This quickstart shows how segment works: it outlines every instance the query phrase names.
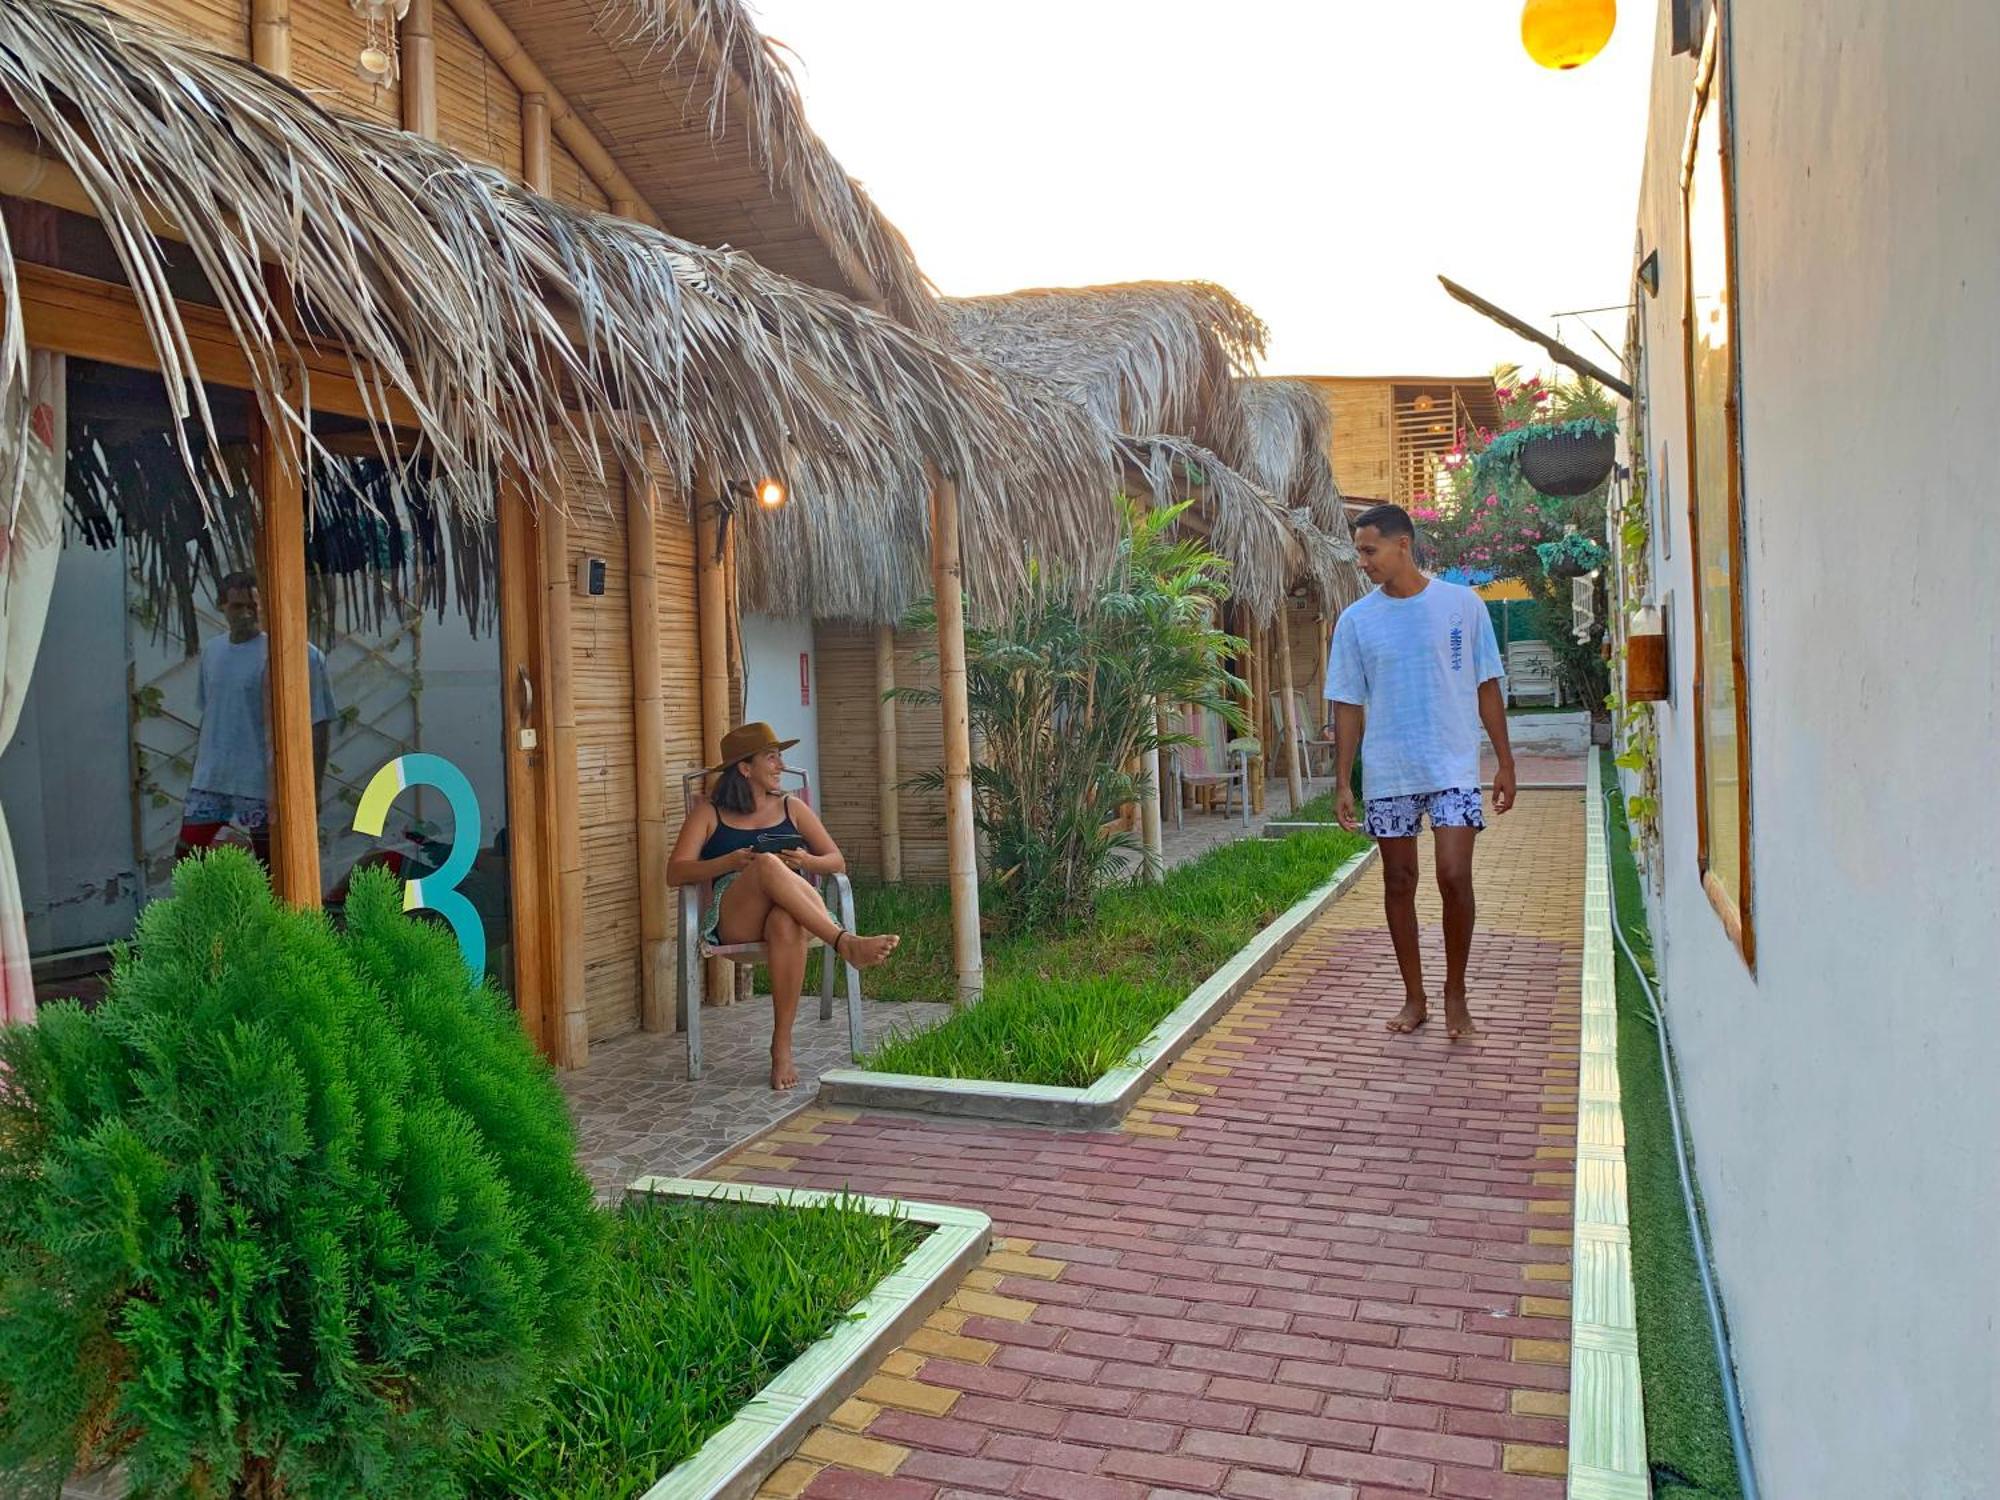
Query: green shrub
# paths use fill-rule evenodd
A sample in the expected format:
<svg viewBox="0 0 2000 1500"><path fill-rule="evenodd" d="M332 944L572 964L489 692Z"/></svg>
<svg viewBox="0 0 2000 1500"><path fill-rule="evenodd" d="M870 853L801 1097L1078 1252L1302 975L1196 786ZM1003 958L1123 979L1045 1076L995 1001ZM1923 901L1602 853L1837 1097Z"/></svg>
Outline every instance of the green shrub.
<svg viewBox="0 0 2000 1500"><path fill-rule="evenodd" d="M118 953L106 1003L91 1013L69 1003L48 1008L37 1026L0 1032L0 1491L44 1496L75 1463L123 1459L135 1495L398 1496L457 1494L451 1464L476 1432L516 1413L584 1341L601 1231L561 1096L500 996L472 981L449 934L403 916L399 886L381 871L356 877L347 910L348 932L274 901L259 866L236 850L182 864L173 897L146 908L132 946Z"/></svg>

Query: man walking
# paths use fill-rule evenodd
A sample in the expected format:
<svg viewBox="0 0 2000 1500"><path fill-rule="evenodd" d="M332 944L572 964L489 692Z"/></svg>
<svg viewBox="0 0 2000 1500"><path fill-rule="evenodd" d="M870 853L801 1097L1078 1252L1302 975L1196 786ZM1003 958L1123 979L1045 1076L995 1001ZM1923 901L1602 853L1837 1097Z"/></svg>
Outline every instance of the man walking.
<svg viewBox="0 0 2000 1500"><path fill-rule="evenodd" d="M1358 827L1351 771L1364 737L1365 830L1381 847L1387 919L1406 993L1405 1006L1386 1026L1394 1033L1412 1033L1428 1020L1415 898L1419 877L1417 836L1426 817L1433 830L1446 945L1445 1018L1449 1038L1475 1034L1466 995L1466 970L1475 916L1473 846L1482 822L1478 737L1482 722L1495 750L1494 812L1502 815L1512 807L1517 786L1500 683L1503 667L1485 602L1469 587L1427 577L1414 560L1414 525L1402 506L1378 505L1363 513L1353 526L1358 561L1377 589L1340 614L1333 636L1324 695L1334 704L1339 822L1350 831Z"/></svg>

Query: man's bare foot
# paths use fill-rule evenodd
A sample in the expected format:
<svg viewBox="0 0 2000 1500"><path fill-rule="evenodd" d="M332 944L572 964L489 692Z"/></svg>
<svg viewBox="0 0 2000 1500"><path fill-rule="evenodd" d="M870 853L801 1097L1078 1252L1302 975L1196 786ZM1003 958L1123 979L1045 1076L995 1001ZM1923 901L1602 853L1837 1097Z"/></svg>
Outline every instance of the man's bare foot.
<svg viewBox="0 0 2000 1500"><path fill-rule="evenodd" d="M795 1062L789 1050L781 1052L774 1048L772 1053L771 1088L775 1091L787 1091L795 1087L799 1080Z"/></svg>
<svg viewBox="0 0 2000 1500"><path fill-rule="evenodd" d="M895 934L865 935L853 933L841 933L836 939L836 956L858 968L870 968L886 960L900 944L900 936Z"/></svg>
<svg viewBox="0 0 2000 1500"><path fill-rule="evenodd" d="M1397 1016L1385 1023L1385 1028L1392 1033L1403 1034L1413 1033L1425 1024L1428 1018L1427 1001L1423 996L1409 998Z"/></svg>
<svg viewBox="0 0 2000 1500"><path fill-rule="evenodd" d="M1467 999L1463 994L1455 997L1447 995L1445 1001L1447 1037L1453 1040L1480 1035L1469 1013Z"/></svg>

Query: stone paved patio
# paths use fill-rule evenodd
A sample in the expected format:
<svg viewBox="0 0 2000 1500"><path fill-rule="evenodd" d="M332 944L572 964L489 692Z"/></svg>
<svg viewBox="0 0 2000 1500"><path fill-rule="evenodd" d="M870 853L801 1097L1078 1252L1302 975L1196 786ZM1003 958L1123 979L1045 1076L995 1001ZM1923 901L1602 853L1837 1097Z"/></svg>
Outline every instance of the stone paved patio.
<svg viewBox="0 0 2000 1500"><path fill-rule="evenodd" d="M1372 871L1166 1077L1118 1131L1080 1134L812 1108L734 1154L713 1176L884 1193L984 1208L1004 1238L985 1265L766 1486L765 1496L913 1500L1030 1495L1060 1500L1384 1500L1421 1495L1481 1500L1560 1500L1564 1487L1583 856L1582 794L1532 793L1481 842L1482 927L1472 954L1479 1041L1452 1045L1437 1024L1408 1039L1381 1029L1401 998ZM1428 884L1420 901L1432 962L1439 958L1436 896Z"/></svg>
<svg viewBox="0 0 2000 1500"><path fill-rule="evenodd" d="M691 1085L686 1077L685 1038L677 1034L635 1032L593 1045L587 1068L559 1075L579 1130L581 1163L601 1193L614 1193L640 1175L681 1175L757 1134L810 1100L821 1072L850 1064L845 1001L837 998L833 1019L820 1021L816 993L805 997L793 1034L801 1084L783 1095L768 1088L770 1007L767 996L729 1007L711 1007L703 1013L704 1077ZM945 1004L865 1002L864 1035L871 1044L897 1024L929 1024L949 1011Z"/></svg>

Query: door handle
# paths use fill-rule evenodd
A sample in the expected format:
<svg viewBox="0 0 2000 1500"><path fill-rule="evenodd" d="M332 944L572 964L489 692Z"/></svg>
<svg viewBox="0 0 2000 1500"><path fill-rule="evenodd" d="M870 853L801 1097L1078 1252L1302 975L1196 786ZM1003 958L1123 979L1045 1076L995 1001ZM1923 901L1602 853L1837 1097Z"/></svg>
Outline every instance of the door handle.
<svg viewBox="0 0 2000 1500"><path fill-rule="evenodd" d="M517 742L520 749L526 751L535 749L539 740L534 722L535 693L532 677L527 666L523 664L517 667L517 683L520 720L517 735Z"/></svg>

